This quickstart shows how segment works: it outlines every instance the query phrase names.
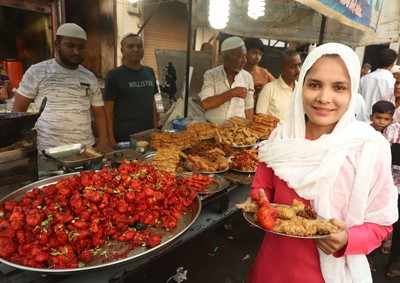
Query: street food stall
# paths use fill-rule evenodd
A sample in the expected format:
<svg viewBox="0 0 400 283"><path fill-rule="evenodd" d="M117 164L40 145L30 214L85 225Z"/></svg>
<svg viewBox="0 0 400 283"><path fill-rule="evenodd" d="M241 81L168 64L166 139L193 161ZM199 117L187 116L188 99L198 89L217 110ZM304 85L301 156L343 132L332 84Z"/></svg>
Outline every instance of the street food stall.
<svg viewBox="0 0 400 283"><path fill-rule="evenodd" d="M237 211L236 204L244 202L248 196L249 188L257 163L257 144L268 137L279 122L276 118L266 115L256 115L252 122L234 116L221 126L205 122L191 123L177 130L169 131L152 130L132 136L126 148L104 155L98 156L82 145L71 145L43 152L46 158L39 165L38 171L41 175L28 180L30 184L1 197L0 204L1 223L0 228L0 279L11 282L114 282L121 276L151 262L199 235ZM286 213L301 213L305 219L314 219L313 212L294 203L291 207L282 210ZM244 203L241 208L247 213L247 220L254 225L263 228L254 218L254 205ZM296 237L318 237L317 233L329 234L330 228L322 222L322 232L316 230ZM87 157L79 161L71 159L75 155ZM275 232L287 235L290 231L280 230ZM9 146L20 140L11 140ZM16 139L23 139L17 132ZM29 140L34 145L34 137Z"/></svg>
<svg viewBox="0 0 400 283"><path fill-rule="evenodd" d="M122 271L129 272L163 255L223 220L237 210L236 204L244 201L248 193L248 184L257 164L256 143L268 137L279 121L273 117L265 115L257 115L252 124L241 118L232 118L223 126L217 126L206 122L189 124L186 129L176 132L162 132L153 130L133 135L131 144L136 147L113 152L104 156L102 160L103 169L96 171L78 171L41 180L25 186L3 198L0 203L3 219L0 233L4 234L7 223L22 226L22 222L8 222L18 208L37 213L37 217L26 219L25 233L34 233L40 228L42 232L56 229L59 217L54 215L57 211L66 217L63 227L66 238L64 244L58 245L60 238L53 239L55 247L41 249L39 258L20 254L25 243L14 240L12 244L2 245L0 270L2 278L17 282L35 279L39 282L76 282L85 281L108 282ZM113 209L121 217L126 214L129 225L125 225L113 218L109 220L112 225L124 230L107 236L96 245L87 243L89 248L82 250L77 249L76 242L85 229L93 232L92 222L76 210L73 194L91 206L90 213L102 206L105 215L99 215L99 219L104 219ZM140 206L144 197L149 201L146 214L128 209ZM70 247L78 257L67 260L64 253L65 243L70 243ZM61 170L66 167L60 167L54 159L49 159L46 164L42 164L42 170L56 166ZM60 196L69 190L66 196L70 203L60 204ZM46 153L60 157L63 149ZM110 200L109 207L102 204L106 195ZM64 154L72 153L73 149L64 147ZM32 245L38 244L39 239L30 241ZM48 238L49 244L54 235L49 233ZM149 199L150 192L155 195ZM118 207L111 205L118 202ZM56 203L55 211L51 208ZM20 246L19 253L16 246Z"/></svg>

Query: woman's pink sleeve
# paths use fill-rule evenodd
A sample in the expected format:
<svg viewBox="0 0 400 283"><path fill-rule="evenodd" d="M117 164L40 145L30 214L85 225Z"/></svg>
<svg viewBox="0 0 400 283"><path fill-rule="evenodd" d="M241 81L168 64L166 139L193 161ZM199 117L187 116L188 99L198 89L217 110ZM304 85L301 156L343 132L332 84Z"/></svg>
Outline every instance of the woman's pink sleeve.
<svg viewBox="0 0 400 283"><path fill-rule="evenodd" d="M366 255L374 250L379 247L392 231L392 226L386 226L380 225L373 223L365 223L358 226L351 227L348 231L348 242L346 247L340 251L334 254L336 258L339 257L349 255Z"/></svg>
<svg viewBox="0 0 400 283"><path fill-rule="evenodd" d="M272 169L266 166L266 164L260 162L258 165L252 185L252 191L259 191L257 190L262 189L265 191L266 195L271 202L273 199L274 192L273 185L273 178L274 174Z"/></svg>

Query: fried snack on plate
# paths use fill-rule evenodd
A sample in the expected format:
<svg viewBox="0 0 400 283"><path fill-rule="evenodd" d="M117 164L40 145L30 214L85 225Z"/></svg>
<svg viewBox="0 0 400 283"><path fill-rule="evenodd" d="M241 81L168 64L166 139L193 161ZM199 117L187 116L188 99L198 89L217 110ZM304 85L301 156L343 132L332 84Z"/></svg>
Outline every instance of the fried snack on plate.
<svg viewBox="0 0 400 283"><path fill-rule="evenodd" d="M250 149L248 150L244 150L238 151L232 156L231 161L231 168L242 171L255 172L258 162L258 154L256 149Z"/></svg>
<svg viewBox="0 0 400 283"><path fill-rule="evenodd" d="M272 227L265 230L270 230L274 232L291 236L304 237L321 236L339 232L340 228L334 225L331 221L320 218L313 219L301 216L305 212L307 217L313 214L312 208L308 207L298 200L294 200L291 206L276 204L271 204L271 207L274 211L274 215L277 217ZM236 206L246 211L245 212L257 215L259 207L253 200L249 199L245 202ZM262 225L258 221L258 224Z"/></svg>
<svg viewBox="0 0 400 283"><path fill-rule="evenodd" d="M301 221L295 221L295 219L290 220L286 220L278 219L272 230L276 232L290 235L301 236L306 236L307 232Z"/></svg>
<svg viewBox="0 0 400 283"><path fill-rule="evenodd" d="M207 151L202 154L196 155L189 154L187 157L187 161L192 170L206 172L216 172L226 170L229 166L229 160L225 156L225 152L218 148L214 148Z"/></svg>
<svg viewBox="0 0 400 283"><path fill-rule="evenodd" d="M258 135L259 139L268 139L271 133L277 126L279 122L279 119L270 115L264 114L257 114L253 116L253 121L250 127L252 131Z"/></svg>
<svg viewBox="0 0 400 283"><path fill-rule="evenodd" d="M227 144L233 146L240 146L253 145L257 142L258 136L254 133L249 128L245 127L220 127L217 131L217 138L219 142Z"/></svg>
<svg viewBox="0 0 400 283"><path fill-rule="evenodd" d="M308 220L311 221L315 221L316 223L317 228L318 232L316 232L320 235L325 235L339 232L340 230L337 226L330 222L330 221L322 219L318 219L314 220Z"/></svg>
<svg viewBox="0 0 400 283"><path fill-rule="evenodd" d="M197 142L197 136L192 134L191 132L183 131L178 133L162 132L154 133L151 135L150 142L151 147L155 149L168 148L175 148L181 150L186 149L190 147Z"/></svg>
<svg viewBox="0 0 400 283"><path fill-rule="evenodd" d="M275 209L277 213L278 218L285 220L289 220L294 218L295 216L296 218L296 212L293 208L293 207L280 206L276 206Z"/></svg>
<svg viewBox="0 0 400 283"><path fill-rule="evenodd" d="M156 154L153 161L154 166L158 169L164 171L174 174L175 174L178 167L178 165L180 161L180 156L181 152L179 150L172 148L168 149L161 149L157 150Z"/></svg>
<svg viewBox="0 0 400 283"><path fill-rule="evenodd" d="M214 124L206 122L195 122L197 123L192 123L188 125L186 131L192 134L192 135L196 135L199 141L210 139L215 137L217 128L218 127Z"/></svg>

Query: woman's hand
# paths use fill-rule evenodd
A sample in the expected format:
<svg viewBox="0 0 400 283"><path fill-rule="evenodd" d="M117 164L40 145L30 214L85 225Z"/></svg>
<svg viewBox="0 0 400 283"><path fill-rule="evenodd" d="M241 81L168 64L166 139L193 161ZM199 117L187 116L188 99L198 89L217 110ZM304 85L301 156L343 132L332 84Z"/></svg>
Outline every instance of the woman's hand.
<svg viewBox="0 0 400 283"><path fill-rule="evenodd" d="M322 239L316 240L317 247L322 250L325 254L330 255L335 253L340 250L347 245L348 239L347 228L345 223L341 221L336 219L332 219L331 222L335 225L341 229L341 231L330 235L329 237Z"/></svg>

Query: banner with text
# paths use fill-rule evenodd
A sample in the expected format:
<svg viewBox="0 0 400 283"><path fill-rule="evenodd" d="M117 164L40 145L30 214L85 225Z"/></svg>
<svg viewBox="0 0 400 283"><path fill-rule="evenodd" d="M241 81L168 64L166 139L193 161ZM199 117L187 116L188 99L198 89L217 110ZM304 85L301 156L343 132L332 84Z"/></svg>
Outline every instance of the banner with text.
<svg viewBox="0 0 400 283"><path fill-rule="evenodd" d="M320 13L330 18L333 18L344 24L351 26L358 29L376 31L382 9L383 3L384 0L295 0L298 2L308 6Z"/></svg>

